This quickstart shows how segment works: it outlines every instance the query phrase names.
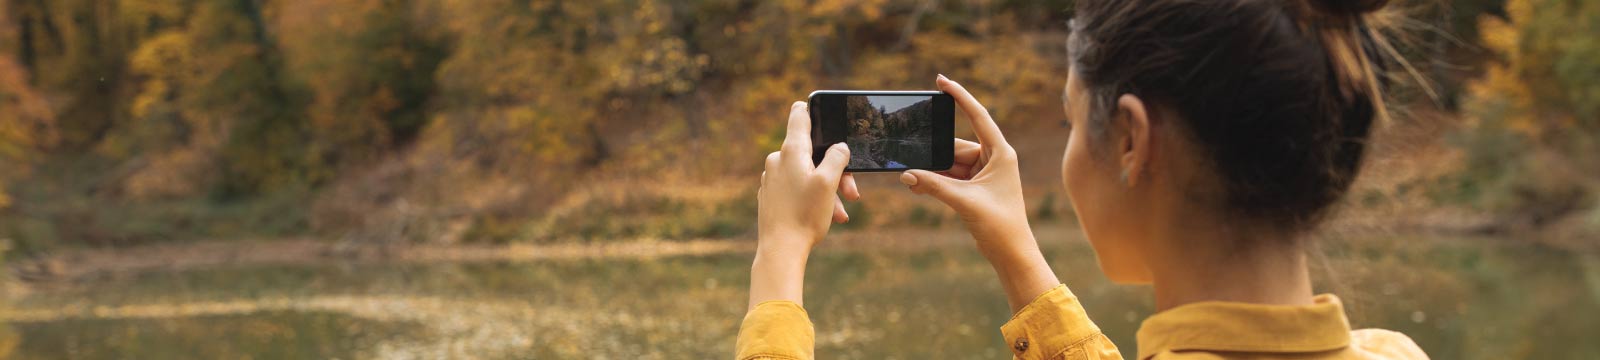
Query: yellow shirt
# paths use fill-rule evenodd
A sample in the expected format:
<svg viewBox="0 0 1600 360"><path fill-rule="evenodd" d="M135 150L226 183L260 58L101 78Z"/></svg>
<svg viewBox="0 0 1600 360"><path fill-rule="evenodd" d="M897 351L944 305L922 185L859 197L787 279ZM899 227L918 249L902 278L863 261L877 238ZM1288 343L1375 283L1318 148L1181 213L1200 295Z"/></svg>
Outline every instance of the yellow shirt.
<svg viewBox="0 0 1600 360"><path fill-rule="evenodd" d="M1378 329L1351 330L1338 298L1331 294L1317 295L1312 305L1292 306L1218 302L1205 302L1182 305L1159 313L1145 320L1137 334L1139 348L1138 359L1208 359L1231 358L1318 359L1427 359L1426 355L1409 337L1396 332ZM1046 292L1028 304L1000 328L1016 359L1123 359L1118 350L1089 318L1075 296L1063 285ZM814 330L804 309L790 301L769 301L759 304L745 316L736 344L737 359L813 359Z"/></svg>

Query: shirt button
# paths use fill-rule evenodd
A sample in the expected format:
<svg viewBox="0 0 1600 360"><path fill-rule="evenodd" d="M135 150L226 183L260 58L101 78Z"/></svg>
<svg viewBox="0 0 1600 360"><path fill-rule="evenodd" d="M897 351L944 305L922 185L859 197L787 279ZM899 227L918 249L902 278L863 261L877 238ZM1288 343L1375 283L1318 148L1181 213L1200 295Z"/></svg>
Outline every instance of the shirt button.
<svg viewBox="0 0 1600 360"><path fill-rule="evenodd" d="M1013 346L1016 351L1021 352L1025 352L1029 347L1029 341L1025 338L1017 338L1015 341Z"/></svg>

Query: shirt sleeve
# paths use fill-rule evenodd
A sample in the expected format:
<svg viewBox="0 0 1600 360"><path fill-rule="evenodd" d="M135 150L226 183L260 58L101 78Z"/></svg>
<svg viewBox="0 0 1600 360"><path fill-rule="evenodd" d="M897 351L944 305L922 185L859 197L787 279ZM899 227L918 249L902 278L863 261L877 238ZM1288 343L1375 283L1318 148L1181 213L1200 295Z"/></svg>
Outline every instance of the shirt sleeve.
<svg viewBox="0 0 1600 360"><path fill-rule="evenodd" d="M1410 337L1397 332L1381 329L1362 329L1351 332L1351 344L1365 359L1406 360L1426 360L1430 358Z"/></svg>
<svg viewBox="0 0 1600 360"><path fill-rule="evenodd" d="M1016 359L1084 360L1123 359L1115 346L1088 317L1078 300L1063 284L1042 294L1020 310L1005 324L1001 327L1001 331Z"/></svg>
<svg viewBox="0 0 1600 360"><path fill-rule="evenodd" d="M805 310L799 305L790 301L767 301L759 304L746 315L741 325L736 344L736 360L764 360L768 359L795 360L801 359L809 360L814 358L814 329Z"/></svg>

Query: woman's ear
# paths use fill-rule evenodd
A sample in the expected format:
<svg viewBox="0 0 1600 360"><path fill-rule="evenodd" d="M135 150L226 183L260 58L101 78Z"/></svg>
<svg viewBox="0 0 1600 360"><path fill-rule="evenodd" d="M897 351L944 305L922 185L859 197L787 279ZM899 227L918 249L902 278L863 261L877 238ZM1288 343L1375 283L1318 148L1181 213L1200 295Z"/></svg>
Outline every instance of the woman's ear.
<svg viewBox="0 0 1600 360"><path fill-rule="evenodd" d="M1145 172L1154 155L1152 147L1153 143L1152 138L1150 113L1141 99L1133 94L1123 94L1118 98L1116 115L1126 131L1119 146L1119 158L1123 173L1122 174L1127 186L1131 187L1137 185L1142 178L1146 176Z"/></svg>

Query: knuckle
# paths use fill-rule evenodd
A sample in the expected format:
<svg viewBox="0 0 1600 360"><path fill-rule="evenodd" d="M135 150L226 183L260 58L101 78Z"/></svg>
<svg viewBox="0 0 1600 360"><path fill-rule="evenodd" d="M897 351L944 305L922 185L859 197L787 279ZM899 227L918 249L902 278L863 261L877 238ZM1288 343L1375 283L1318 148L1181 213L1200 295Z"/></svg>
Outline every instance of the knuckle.
<svg viewBox="0 0 1600 360"><path fill-rule="evenodd" d="M826 185L829 179L827 176L820 174L814 173L808 176L808 180L812 182L817 184Z"/></svg>
<svg viewBox="0 0 1600 360"><path fill-rule="evenodd" d="M992 155L993 159L999 161L1015 161L1017 158L1016 150L1007 144L1007 145L996 146Z"/></svg>

